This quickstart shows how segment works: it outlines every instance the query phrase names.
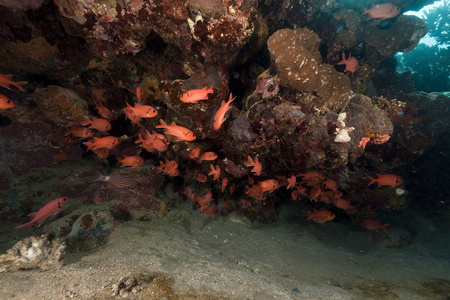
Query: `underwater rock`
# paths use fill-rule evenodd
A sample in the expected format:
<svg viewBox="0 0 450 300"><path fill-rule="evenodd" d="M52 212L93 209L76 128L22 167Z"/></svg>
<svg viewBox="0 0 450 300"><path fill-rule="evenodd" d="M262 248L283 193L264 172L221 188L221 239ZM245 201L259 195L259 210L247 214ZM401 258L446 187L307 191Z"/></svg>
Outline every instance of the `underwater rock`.
<svg viewBox="0 0 450 300"><path fill-rule="evenodd" d="M87 102L81 98L74 92L64 88L56 86L49 86L45 88L38 88L33 94L32 100L37 104L47 120L61 127L65 127L80 123L83 119L83 115L88 115Z"/></svg>
<svg viewBox="0 0 450 300"><path fill-rule="evenodd" d="M70 246L79 250L86 250L95 248L105 244L107 239L114 229L113 218L109 211L92 211L82 215L74 222L72 229L67 238Z"/></svg>
<svg viewBox="0 0 450 300"><path fill-rule="evenodd" d="M338 72L331 66L327 64L323 64L319 50L319 40L318 35L306 28L298 29L283 29L279 30L269 37L267 44L270 52L276 59L275 63L280 75L280 84L299 91L305 91L317 93L318 97L313 103L314 109L320 112L325 112L329 111L338 112L344 108L352 93L350 89L350 81L347 76L342 73Z"/></svg>
<svg viewBox="0 0 450 300"><path fill-rule="evenodd" d="M401 15L391 27L385 30L380 29L373 23L369 23L369 25L365 26L362 32L363 34L362 39L369 45L377 49L380 54L385 57L393 56L398 52L408 52L414 49L418 44L421 38L425 36L428 31L426 24L423 20L415 16Z"/></svg>
<svg viewBox="0 0 450 300"><path fill-rule="evenodd" d="M0 138L2 142L0 145L0 162L11 166L16 174L24 174L28 173L30 169L51 165L55 160L53 156L59 153L74 148L73 144L68 146L63 144L58 141L58 133L55 133L51 127L46 123L38 121L32 122L17 122L17 121L4 128L0 128Z"/></svg>
<svg viewBox="0 0 450 300"><path fill-rule="evenodd" d="M45 236L37 237L32 236L20 241L10 249L7 252L7 254L0 255L0 273L4 272L39 268L43 270L49 270L56 269L62 266L63 263L62 258L66 245L58 239L54 239L51 243Z"/></svg>
<svg viewBox="0 0 450 300"><path fill-rule="evenodd" d="M39 74L54 70L54 65L56 62L56 57L59 52L57 46L51 44L43 37L36 37L27 42L19 41L11 41L2 46L0 53L0 65L2 69L2 72L13 72L16 74L25 70L29 73L35 72Z"/></svg>

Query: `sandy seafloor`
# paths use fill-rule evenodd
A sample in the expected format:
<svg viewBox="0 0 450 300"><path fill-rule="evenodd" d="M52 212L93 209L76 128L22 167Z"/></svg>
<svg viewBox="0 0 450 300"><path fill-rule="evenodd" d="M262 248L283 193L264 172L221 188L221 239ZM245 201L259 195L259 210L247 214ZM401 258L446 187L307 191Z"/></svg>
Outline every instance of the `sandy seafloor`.
<svg viewBox="0 0 450 300"><path fill-rule="evenodd" d="M416 218L419 229L412 244L404 249L385 248L374 242L373 234L356 225L333 222L317 224L308 221L292 206L282 210L277 221L271 224L254 223L249 227L227 216L209 216L186 211L182 207L172 209L167 216L146 222L128 221L115 221L116 229L104 247L84 252L66 251L63 268L51 271L32 270L4 273L0 275L0 299L120 299L124 297L131 299L450 299L450 275L449 234L418 215L410 214L405 218ZM113 296L114 287L126 276L143 279L129 294ZM1 243L17 234L13 229L16 224L2 224Z"/></svg>

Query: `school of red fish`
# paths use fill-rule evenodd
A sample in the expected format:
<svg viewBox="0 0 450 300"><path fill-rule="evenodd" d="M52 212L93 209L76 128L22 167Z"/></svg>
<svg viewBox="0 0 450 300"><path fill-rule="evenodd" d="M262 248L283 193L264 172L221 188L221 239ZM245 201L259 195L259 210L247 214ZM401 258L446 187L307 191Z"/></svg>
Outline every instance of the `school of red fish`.
<svg viewBox="0 0 450 300"><path fill-rule="evenodd" d="M308 172L287 176L283 175L263 180L258 180L253 177L264 176L263 166L257 158L248 156L246 165L254 176L248 176L249 185L243 191L246 196L241 202L242 206L252 209L255 202L264 201L268 194L284 186L291 191L291 198L296 201L302 197L307 198L312 202L320 202L326 205L332 205L346 212L351 212L357 209L350 201L342 198L342 193L338 189L338 183L318 172ZM141 125L142 118L154 118L158 116L158 111L150 105L141 105L143 94L142 87L137 87L136 92L137 101L133 106L126 102L122 111L131 123L142 128L135 143L150 153L167 151L170 143L166 135L172 136L175 142L191 142L197 139L193 131L172 121L169 126L162 118L154 129L163 129L164 133L150 132ZM109 150L117 146L121 142L119 137L106 135L112 128L111 122L115 117L113 112L101 104L94 103L99 117L92 117L84 116L84 121L77 126L67 129L65 136L69 138L80 138L88 150L93 152L100 159L106 158L110 155ZM218 164L213 163L219 158L216 153L209 151L203 153L200 147L190 149L188 157L200 165L204 162L209 162L208 167L210 171L206 174L197 170L193 173L186 175L201 183L208 182L209 175L212 182L220 182L222 194L228 186L228 193L233 194L237 187L234 183L230 184ZM29 215L33 220L15 229L29 228L35 223L38 227L50 216L59 212L68 201L68 197L59 197L49 202L37 212ZM216 207L213 203L212 191L208 191L203 197L197 195L188 185L185 189L185 195L192 205L200 208L200 212L210 214L215 212ZM208 101L208 95L214 93L213 84L210 88L206 87L187 91L179 98L184 104L195 105L200 101ZM380 18L381 20L395 17L399 12L399 8L391 4L373 5L371 9L365 10L363 14L369 14L369 18ZM108 176L99 173L95 181L101 181L106 182L118 188L132 188L136 185L135 181L115 172ZM216 111L213 118L213 127L215 131L219 131L226 120L226 116L231 104L235 99L230 92L228 101L223 101ZM370 185L376 182L379 186L395 187L403 183L403 179L399 175L390 174L376 174L377 178L368 177ZM318 223L322 223L333 220L336 216L329 210L322 208L303 212L307 219ZM161 161L159 166L155 167L156 172L169 176L181 176L177 161L171 161L167 160ZM117 158L117 165L134 168L144 165L146 161L138 155L128 156ZM12 82L12 75L0 75L0 86L10 89L12 85L25 92L24 86L27 82ZM387 228L389 224L381 225L378 220L366 219L360 223L367 229L388 232ZM347 60L342 53L343 60L337 64L346 64L345 72L354 73L358 68L358 61L350 54ZM0 109L10 109L16 106L14 102L4 95L0 95ZM361 141L359 146L364 148L369 139ZM64 156L59 157L54 159L64 159ZM95 136L98 132L100 137Z"/></svg>

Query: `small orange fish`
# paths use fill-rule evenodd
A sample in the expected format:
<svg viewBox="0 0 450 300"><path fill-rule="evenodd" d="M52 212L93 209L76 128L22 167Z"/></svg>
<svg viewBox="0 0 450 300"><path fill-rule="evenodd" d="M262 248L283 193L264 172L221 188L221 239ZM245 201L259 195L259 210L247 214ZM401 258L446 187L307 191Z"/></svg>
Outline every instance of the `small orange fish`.
<svg viewBox="0 0 450 300"><path fill-rule="evenodd" d="M106 159L109 155L109 150L105 148L99 148L101 149L92 150L97 158L102 159Z"/></svg>
<svg viewBox="0 0 450 300"><path fill-rule="evenodd" d="M250 171L253 172L257 176L261 175L262 170L262 166L257 157L253 160L249 155L248 157L248 163L246 163L246 166L251 166L254 168Z"/></svg>
<svg viewBox="0 0 450 300"><path fill-rule="evenodd" d="M400 8L395 5L387 3L382 3L384 4L377 4L379 5L372 4L372 7L369 9L365 9L362 14L362 15L366 14L370 14L369 15L368 19L378 18L381 20L390 19L388 18L393 18L399 14L400 12Z"/></svg>
<svg viewBox="0 0 450 300"><path fill-rule="evenodd" d="M216 154L213 152L207 152L203 153L200 157L200 161L201 160L204 161L202 160L210 161L214 160L218 158L217 154Z"/></svg>
<svg viewBox="0 0 450 300"><path fill-rule="evenodd" d="M0 109L9 109L15 107L15 104L9 98L5 96L0 94Z"/></svg>
<svg viewBox="0 0 450 300"><path fill-rule="evenodd" d="M291 177L287 179L288 182L287 189L294 188L296 184L296 176L292 175Z"/></svg>
<svg viewBox="0 0 450 300"><path fill-rule="evenodd" d="M342 209L346 211L346 212L355 210L356 208L356 206L351 205L351 202L347 200L340 198L336 198L338 199L332 199L331 202L337 207Z"/></svg>
<svg viewBox="0 0 450 300"><path fill-rule="evenodd" d="M163 134L159 134L153 131L153 134L150 134L147 130L146 132L147 134L144 140L141 135L142 134L139 134L139 138L134 142L137 143L142 143L140 146L146 149L147 151L152 153L158 151L163 152L167 150L169 143L165 136Z"/></svg>
<svg viewBox="0 0 450 300"><path fill-rule="evenodd" d="M96 107L95 108L100 115L107 120L112 120L114 117L113 113L107 108L101 104L99 106L95 101L94 103Z"/></svg>
<svg viewBox="0 0 450 300"><path fill-rule="evenodd" d="M32 226L32 225L36 223L37 227L38 227L49 217L59 212L67 202L68 201L68 197L60 197L53 200L48 203L38 211L29 215L29 217L34 218L29 222L27 223L17 227L14 229L19 229L28 228Z"/></svg>
<svg viewBox="0 0 450 300"><path fill-rule="evenodd" d="M207 181L207 176L205 174L201 173L200 173L197 171L196 171L193 177L193 178L202 183L208 182Z"/></svg>
<svg viewBox="0 0 450 300"><path fill-rule="evenodd" d="M296 200L298 200L298 192L297 190L293 190L291 193L291 199L295 201Z"/></svg>
<svg viewBox="0 0 450 300"><path fill-rule="evenodd" d="M227 178L223 178L222 181L221 185L222 191L221 189L222 193L223 193L228 183L228 179Z"/></svg>
<svg viewBox="0 0 450 300"><path fill-rule="evenodd" d="M122 167L128 167L126 166L133 167L137 167L143 165L145 162L143 158L139 156L127 156L125 155L123 159L119 160L118 161L117 165L122 164Z"/></svg>
<svg viewBox="0 0 450 300"><path fill-rule="evenodd" d="M196 139L196 137L193 132L186 128L175 124L176 123L172 122L171 125L167 125L161 118L160 121L161 125L156 126L156 128L162 128L167 129L165 133L171 135L176 136L177 140L186 141L192 141Z"/></svg>
<svg viewBox="0 0 450 300"><path fill-rule="evenodd" d="M162 173L166 175L173 176L178 176L180 175L180 171L176 168L178 168L178 163L175 161L170 161L166 159L165 163L164 164L161 160L160 162L160 166L158 168L157 166L157 171Z"/></svg>
<svg viewBox="0 0 450 300"><path fill-rule="evenodd" d="M264 200L267 198L262 189L259 185L254 185L251 187L246 187L246 190L243 192L249 197L251 197L257 200L263 201Z"/></svg>
<svg viewBox="0 0 450 300"><path fill-rule="evenodd" d="M73 127L65 133L65 136L71 135L72 137L85 138L91 137L95 134L94 130L84 127Z"/></svg>
<svg viewBox="0 0 450 300"><path fill-rule="evenodd" d="M388 231L387 227L391 225L389 224L387 224L381 225L379 220L370 219L366 219L361 222L362 226L366 228L366 229L378 231L382 229L383 230L387 233L388 233Z"/></svg>
<svg viewBox="0 0 450 300"><path fill-rule="evenodd" d="M13 76L14 75L10 75L0 74L0 86L5 87L3 88L11 89L10 86L12 85L25 92L25 89L21 86L27 84L29 83L27 82L14 82L11 80Z"/></svg>
<svg viewBox="0 0 450 300"><path fill-rule="evenodd" d="M210 190L204 197L205 198L197 197L196 196L196 200L199 204L202 212L207 206L208 208L209 204L213 199L212 198L212 194Z"/></svg>
<svg viewBox="0 0 450 300"><path fill-rule="evenodd" d="M214 117L214 130L218 131L225 120L226 120L225 115L230 108L230 103L236 98L232 98L232 94L230 92L229 100L228 102L222 101L221 107L218 109Z"/></svg>
<svg viewBox="0 0 450 300"><path fill-rule="evenodd" d="M338 189L338 185L336 181L329 178L325 178L324 183L326 189L332 190L336 190Z"/></svg>
<svg viewBox="0 0 450 300"><path fill-rule="evenodd" d="M128 119L132 122L133 125L137 125L137 126L141 127L140 122L142 121L142 117L141 117L137 115L132 114L132 110L125 108L124 107L123 111Z"/></svg>
<svg viewBox="0 0 450 300"><path fill-rule="evenodd" d="M117 137L111 136L108 136L100 138L95 137L91 140L82 143L89 149L87 150L95 150L103 148L108 148L106 149L112 148L116 146L120 143L120 141Z"/></svg>
<svg viewBox="0 0 450 300"><path fill-rule="evenodd" d="M210 166L211 171L207 174L209 175L213 175L213 180L217 180L218 181L220 177L221 173L221 170L219 166L214 167L211 163Z"/></svg>
<svg viewBox="0 0 450 300"><path fill-rule="evenodd" d="M193 158L198 158L200 154L200 148L198 147L194 149L192 149L189 153L189 158L195 159Z"/></svg>
<svg viewBox="0 0 450 300"><path fill-rule="evenodd" d="M131 105L127 102L126 101L127 107L123 109L129 111L129 114L138 116L142 118L152 118L158 115L158 113L154 107L147 105L142 105L135 103L134 107L130 106Z"/></svg>
<svg viewBox="0 0 450 300"><path fill-rule="evenodd" d="M305 212L303 213L307 216L308 220L312 220L317 223L325 223L326 221L330 221L334 219L335 217L335 215L331 212L325 209L321 209L317 210L314 209L313 212Z"/></svg>
<svg viewBox="0 0 450 300"><path fill-rule="evenodd" d="M318 198L320 195L322 191L322 189L317 187L313 187L310 192L310 196L309 197L312 202L313 200L317 202Z"/></svg>
<svg viewBox="0 0 450 300"><path fill-rule="evenodd" d="M280 182L276 179L267 179L267 180L260 182L259 183L259 187L261 188L261 192L263 192L263 193L267 191L270 192L272 192L277 189L281 186Z"/></svg>
<svg viewBox="0 0 450 300"><path fill-rule="evenodd" d="M200 89L191 90L184 93L180 98L181 101L185 103L195 103L201 100L207 100L208 98L208 94L213 93L213 84L209 90L207 87Z"/></svg>
<svg viewBox="0 0 450 300"><path fill-rule="evenodd" d="M105 131L103 132L109 131L112 127L111 123L107 120L106 119L98 118L94 117L91 121L87 116L83 116L85 121L80 124L80 125L84 126L88 125L88 128L95 129L101 131Z"/></svg>
<svg viewBox="0 0 450 300"><path fill-rule="evenodd" d="M378 184L378 187L385 186L395 187L403 183L404 181L400 176L392 174L383 174L385 175L376 174L378 178L372 178L368 176L369 179L371 180L368 185L370 185L375 182L379 183Z"/></svg>
<svg viewBox="0 0 450 300"><path fill-rule="evenodd" d="M325 179L325 176L323 174L316 172L311 172L313 171L309 172L297 174L297 176L299 176L303 177L303 180L319 180L321 181Z"/></svg>
<svg viewBox="0 0 450 300"><path fill-rule="evenodd" d="M145 103L146 101L146 100L143 89L142 87L137 87L136 90L136 96L141 103Z"/></svg>
<svg viewBox="0 0 450 300"><path fill-rule="evenodd" d="M351 51L348 59L345 58L345 54L343 52L342 57L342 61L341 61L336 64L340 65L345 64L346 66L344 73L348 71L349 72L352 74L359 68L359 64L358 60L354 57L351 56Z"/></svg>

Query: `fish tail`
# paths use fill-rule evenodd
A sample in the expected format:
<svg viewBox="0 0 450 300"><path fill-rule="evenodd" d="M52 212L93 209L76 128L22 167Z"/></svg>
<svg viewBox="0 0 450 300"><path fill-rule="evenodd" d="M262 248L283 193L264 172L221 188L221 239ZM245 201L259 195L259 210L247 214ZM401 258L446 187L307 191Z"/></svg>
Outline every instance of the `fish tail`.
<svg viewBox="0 0 450 300"><path fill-rule="evenodd" d="M383 229L387 234L388 232L388 231L387 227L391 225L389 224L383 224L385 225L381 225L380 228Z"/></svg>
<svg viewBox="0 0 450 300"><path fill-rule="evenodd" d="M14 229L18 230L31 227L34 224L35 220L33 220L29 222L19 226Z"/></svg>
<svg viewBox="0 0 450 300"><path fill-rule="evenodd" d="M83 115L83 117L85 121L79 124L83 126L91 124L93 122L85 115Z"/></svg>
<svg viewBox="0 0 450 300"><path fill-rule="evenodd" d="M19 89L24 92L27 91L21 86L27 84L29 83L25 81L24 81L20 82L14 82L13 85Z"/></svg>
<svg viewBox="0 0 450 300"><path fill-rule="evenodd" d="M375 178L373 178L369 176L368 177L370 180L371 181L367 184L369 185L374 184L372 183L377 182L377 179Z"/></svg>
<svg viewBox="0 0 450 300"><path fill-rule="evenodd" d="M93 180L90 181L93 182L104 181L105 175L103 175L100 171L96 169L95 172L95 176Z"/></svg>

